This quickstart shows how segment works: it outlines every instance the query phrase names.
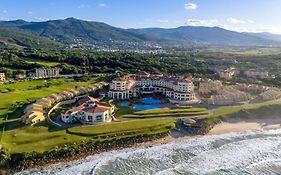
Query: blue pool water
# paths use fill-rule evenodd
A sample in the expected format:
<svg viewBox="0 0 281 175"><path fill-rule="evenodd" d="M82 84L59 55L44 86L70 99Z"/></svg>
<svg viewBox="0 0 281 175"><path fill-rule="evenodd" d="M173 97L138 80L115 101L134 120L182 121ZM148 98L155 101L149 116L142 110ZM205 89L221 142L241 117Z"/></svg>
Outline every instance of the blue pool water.
<svg viewBox="0 0 281 175"><path fill-rule="evenodd" d="M148 110L160 108L164 108L165 106L165 105L161 103L161 100L155 99L151 97L147 97L149 98L144 98L140 100L144 103L142 104L137 104L133 105L133 109L138 110ZM129 106L129 102L128 101L124 101L119 104L124 107L128 107Z"/></svg>
<svg viewBox="0 0 281 175"><path fill-rule="evenodd" d="M143 98L142 101L146 104L161 104L161 101L159 99L155 99L151 97L147 98Z"/></svg>
<svg viewBox="0 0 281 175"><path fill-rule="evenodd" d="M123 107L128 107L129 103L128 101L124 101L119 104Z"/></svg>
<svg viewBox="0 0 281 175"><path fill-rule="evenodd" d="M162 104L136 104L138 105L134 105L133 108L133 109L138 110L148 110L160 108L162 108L166 107Z"/></svg>

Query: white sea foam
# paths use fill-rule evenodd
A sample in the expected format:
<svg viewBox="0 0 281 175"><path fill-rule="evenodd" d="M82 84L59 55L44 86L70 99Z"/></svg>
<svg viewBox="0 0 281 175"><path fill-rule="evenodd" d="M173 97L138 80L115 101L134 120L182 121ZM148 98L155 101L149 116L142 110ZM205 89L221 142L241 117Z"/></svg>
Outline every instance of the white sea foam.
<svg viewBox="0 0 281 175"><path fill-rule="evenodd" d="M94 175L115 174L134 174L132 175L145 174L170 175L183 173L184 174L258 174L262 170L264 174L270 174L269 172L281 171L281 161L278 161L281 156L281 128L276 130L256 131L251 131L240 133L230 133L221 135L197 137L180 141L175 141L167 144L159 145L149 148L132 148L119 151L112 151L88 157L82 160L75 161L65 164L59 164L48 167L44 169L21 172L17 174L56 174L65 175L88 174L93 173Z"/></svg>

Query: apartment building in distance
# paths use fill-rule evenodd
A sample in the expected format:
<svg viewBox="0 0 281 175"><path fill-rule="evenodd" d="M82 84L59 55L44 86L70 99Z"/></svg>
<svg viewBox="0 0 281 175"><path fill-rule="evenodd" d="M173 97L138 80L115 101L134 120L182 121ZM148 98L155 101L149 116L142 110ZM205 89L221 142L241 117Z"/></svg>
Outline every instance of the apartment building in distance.
<svg viewBox="0 0 281 175"><path fill-rule="evenodd" d="M268 78L269 77L269 73L266 71L262 71L251 69L252 70L247 70L243 73L248 77L262 79Z"/></svg>
<svg viewBox="0 0 281 175"><path fill-rule="evenodd" d="M0 82L5 82L6 80L5 73L0 73Z"/></svg>
<svg viewBox="0 0 281 175"><path fill-rule="evenodd" d="M57 68L39 68L41 69L36 69L35 72L35 77L40 79L41 78L52 78L59 77L60 73L59 75L59 69Z"/></svg>
<svg viewBox="0 0 281 175"><path fill-rule="evenodd" d="M218 80L214 80L208 79L209 80L204 80L204 81L200 83L199 88L199 94L202 95L208 95L217 94L221 94L223 90L223 86L222 82Z"/></svg>
<svg viewBox="0 0 281 175"><path fill-rule="evenodd" d="M195 96L194 89L194 85L192 81L188 79L179 77L172 77L164 76L160 74L150 74L146 72L141 72L137 74L133 74L113 79L110 84L110 88L108 94L109 98L116 99L128 99L139 96L137 94L146 94L161 93L167 97L173 103L192 103L198 102Z"/></svg>
<svg viewBox="0 0 281 175"><path fill-rule="evenodd" d="M219 70L218 73L219 77L226 80L232 80L234 77L236 73L236 72L235 68L230 68L223 70Z"/></svg>

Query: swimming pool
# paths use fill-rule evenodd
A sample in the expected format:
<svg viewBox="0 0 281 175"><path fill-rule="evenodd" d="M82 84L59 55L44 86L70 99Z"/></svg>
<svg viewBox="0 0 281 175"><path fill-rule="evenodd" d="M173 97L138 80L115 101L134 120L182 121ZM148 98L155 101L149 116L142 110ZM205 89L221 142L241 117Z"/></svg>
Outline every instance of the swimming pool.
<svg viewBox="0 0 281 175"><path fill-rule="evenodd" d="M135 110L148 110L160 108L164 108L165 106L162 102L161 104L161 100L153 98L154 97L147 97L149 98L145 98L139 99L144 103L142 104L137 104L133 105L132 109L133 108ZM124 101L119 104L124 107L128 107L129 106L129 102L128 101Z"/></svg>

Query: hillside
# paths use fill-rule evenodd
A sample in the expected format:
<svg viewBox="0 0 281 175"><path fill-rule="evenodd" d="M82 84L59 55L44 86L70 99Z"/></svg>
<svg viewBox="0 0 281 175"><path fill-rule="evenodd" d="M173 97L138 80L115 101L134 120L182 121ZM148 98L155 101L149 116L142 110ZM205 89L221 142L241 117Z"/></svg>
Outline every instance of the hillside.
<svg viewBox="0 0 281 175"><path fill-rule="evenodd" d="M34 34L38 36L43 36L62 43L71 44L94 45L103 46L108 48L112 48L117 45L123 48L129 47L142 48L146 45L138 45L135 43L143 43L150 42L162 44L164 43L173 44L187 44L206 45L229 46L281 46L280 42L273 40L272 38L259 36L246 33L241 33L227 30L217 27L204 27L184 26L176 28L167 29L159 28L131 29L127 29L117 28L104 23L98 22L86 21L73 18L68 18L63 20L53 20L41 22L28 22L21 20L0 22L0 28L11 28Z"/></svg>
<svg viewBox="0 0 281 175"><path fill-rule="evenodd" d="M278 45L278 43L269 39L251 35L227 30L217 27L203 27L185 26L171 29L154 28L136 29L131 30L139 33L148 35L152 35L155 37L163 39L177 42L201 44L215 45L238 46L263 46Z"/></svg>
<svg viewBox="0 0 281 175"><path fill-rule="evenodd" d="M264 32L260 33L245 33L247 34L258 37L271 40L279 42L281 42L281 35L268 33L267 32Z"/></svg>
<svg viewBox="0 0 281 175"><path fill-rule="evenodd" d="M26 22L21 20L4 22L0 22L0 27L21 29L21 30L34 33L39 36L42 36L54 39L64 43L76 43L78 39L82 42L87 42L91 43L95 42L115 40L126 41L146 41L150 38L142 34L134 33L126 30L110 26L104 23L98 22L92 22L80 20L73 18L68 18L64 20L55 20L43 22Z"/></svg>
<svg viewBox="0 0 281 175"><path fill-rule="evenodd" d="M0 29L0 43L8 47L27 48L39 48L37 47L44 48L54 48L60 46L62 45L49 39L44 37L41 37L24 32L21 32L14 29Z"/></svg>

